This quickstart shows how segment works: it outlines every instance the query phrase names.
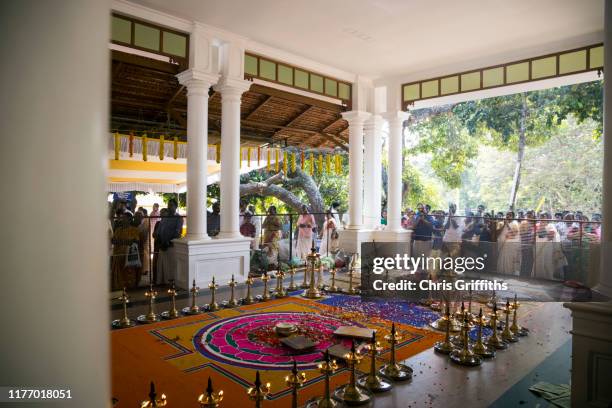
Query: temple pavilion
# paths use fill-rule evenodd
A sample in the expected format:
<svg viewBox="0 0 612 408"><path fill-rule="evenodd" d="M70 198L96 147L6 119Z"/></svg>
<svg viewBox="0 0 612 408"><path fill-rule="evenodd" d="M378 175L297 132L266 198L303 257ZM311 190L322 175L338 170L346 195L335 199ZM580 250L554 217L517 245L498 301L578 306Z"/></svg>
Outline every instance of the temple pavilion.
<svg viewBox="0 0 612 408"><path fill-rule="evenodd" d="M0 307L4 311L0 386L71 388L73 406L102 407L128 407L147 399L151 380L168 397L168 406L198 406L197 398L211 377L215 390L225 389L224 407L253 404L246 392L258 369L273 388L263 406L290 406L291 392L283 379L291 370L292 359L264 354L271 341L259 326L263 315L300 313L318 317L307 326L324 337L326 324L347 325L343 319L360 319L338 311L345 298L334 305L290 299L236 312L229 309L113 332L109 343L109 322L122 311L109 308L105 193L112 191L187 192L186 235L172 242L176 263L176 284L189 302L189 289L208 290L213 275L220 286L235 278L241 285L248 277L251 241L240 234L240 176L252 170L282 165L294 154L315 149L335 160L349 163L348 224L339 235L341 249L358 256L363 242L398 242L410 240L410 232L401 228L404 125L415 109L600 80L612 63L612 1L543 0L443 2L372 0L321 2L217 0L204 1L122 0L87 2L63 0L51 2L20 1L2 5L3 90L3 169L6 191L2 214L17 221L5 244L3 274L5 285ZM547 303L524 312L534 333L477 370L447 366L431 348L443 335L398 319L406 339L397 352L414 370L413 382L399 386L374 401L379 407L508 406L520 382L565 346L571 353L571 376L571 407L604 407L612 402L607 380L612 372L612 307L609 302ZM601 266L593 290L604 299L612 298L612 83L605 81ZM219 236L207 235L207 186L218 182L222 206ZM323 378L316 368L320 355L297 363L308 375L299 404L323 392ZM241 346L255 337L222 343L234 319L245 318L260 342L257 352ZM381 226L382 162L388 163L387 224ZM386 331L383 320L397 311L379 311L359 316ZM334 388L347 381L347 367L331 378ZM242 352L256 354L238 358Z"/></svg>

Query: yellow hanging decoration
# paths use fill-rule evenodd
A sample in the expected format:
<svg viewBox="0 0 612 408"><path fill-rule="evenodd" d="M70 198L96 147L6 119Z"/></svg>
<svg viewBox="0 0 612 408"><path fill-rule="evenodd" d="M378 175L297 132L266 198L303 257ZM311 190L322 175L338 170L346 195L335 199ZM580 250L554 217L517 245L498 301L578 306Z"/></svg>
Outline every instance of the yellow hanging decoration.
<svg viewBox="0 0 612 408"><path fill-rule="evenodd" d="M219 142L216 146L216 163L220 163L221 147L220 143Z"/></svg>
<svg viewBox="0 0 612 408"><path fill-rule="evenodd" d="M173 139L173 158L176 160L178 157L178 137L175 136Z"/></svg>
<svg viewBox="0 0 612 408"><path fill-rule="evenodd" d="M144 134L141 139L142 147L142 153L143 161L147 161L148 145L148 139L146 134Z"/></svg>
<svg viewBox="0 0 612 408"><path fill-rule="evenodd" d="M164 156L165 154L164 149L164 145L165 139L164 135L160 135L159 140L159 158L160 160L164 160Z"/></svg>
<svg viewBox="0 0 612 408"><path fill-rule="evenodd" d="M266 163L266 167L267 171L270 171L271 165L271 152L269 148L267 148L266 151L266 158L267 162Z"/></svg>
<svg viewBox="0 0 612 408"><path fill-rule="evenodd" d="M331 174L331 155L327 154L325 157L326 169L327 170L325 170L327 174Z"/></svg>
<svg viewBox="0 0 612 408"><path fill-rule="evenodd" d="M114 135L114 152L115 160L119 160L120 156L120 136L118 132L117 131Z"/></svg>
<svg viewBox="0 0 612 408"><path fill-rule="evenodd" d="M318 157L317 169L321 175L323 171L323 155L320 153Z"/></svg>
<svg viewBox="0 0 612 408"><path fill-rule="evenodd" d="M134 137L133 132L130 132L129 136L128 149L129 153L129 157L133 157L133 147Z"/></svg>
<svg viewBox="0 0 612 408"><path fill-rule="evenodd" d="M314 154L312 153L310 153L310 175L314 175Z"/></svg>
<svg viewBox="0 0 612 408"><path fill-rule="evenodd" d="M284 174L287 174L288 166L287 159L288 161L288 156L286 152L284 152L283 155L283 170Z"/></svg>
<svg viewBox="0 0 612 408"><path fill-rule="evenodd" d="M335 170L337 175L341 175L342 165L342 159L341 155L337 154L335 157Z"/></svg>
<svg viewBox="0 0 612 408"><path fill-rule="evenodd" d="M239 147L239 168L243 167L242 166L242 149L243 148Z"/></svg>
<svg viewBox="0 0 612 408"><path fill-rule="evenodd" d="M296 171L296 156L295 152L292 152L291 155L291 171L294 172Z"/></svg>
<svg viewBox="0 0 612 408"><path fill-rule="evenodd" d="M279 149L275 149L275 171L278 172L279 172L280 168L280 161L279 159L280 153Z"/></svg>
<svg viewBox="0 0 612 408"><path fill-rule="evenodd" d="M249 147L247 149L247 166L250 166L251 159L252 153L252 149L253 148Z"/></svg>

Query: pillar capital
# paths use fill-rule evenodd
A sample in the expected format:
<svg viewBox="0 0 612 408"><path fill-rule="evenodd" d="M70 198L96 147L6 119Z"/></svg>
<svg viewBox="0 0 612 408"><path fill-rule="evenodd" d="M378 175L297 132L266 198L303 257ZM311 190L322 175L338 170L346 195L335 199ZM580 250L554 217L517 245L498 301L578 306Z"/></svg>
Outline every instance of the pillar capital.
<svg viewBox="0 0 612 408"><path fill-rule="evenodd" d="M369 112L363 111L357 111L353 111L343 112L341 114L344 119L349 123L349 127L354 126L362 126L363 124L371 115Z"/></svg>
<svg viewBox="0 0 612 408"><path fill-rule="evenodd" d="M367 138L368 134L381 128L383 124L384 120L382 116L377 114L374 114L367 118L364 123L364 127L366 132L366 136Z"/></svg>
<svg viewBox="0 0 612 408"><path fill-rule="evenodd" d="M222 98L235 97L240 98L243 93L249 90L252 83L251 81L235 79L226 77L222 77L219 81L214 87L215 91L221 92Z"/></svg>
<svg viewBox="0 0 612 408"><path fill-rule="evenodd" d="M409 118L409 116L408 112L406 112L398 110L399 111L389 111L382 114L382 117L390 123L395 123L397 122L402 123Z"/></svg>
<svg viewBox="0 0 612 408"><path fill-rule="evenodd" d="M217 82L220 76L208 72L192 68L175 75L177 78L180 84L185 86L188 90L188 94L193 94L208 93L209 88Z"/></svg>

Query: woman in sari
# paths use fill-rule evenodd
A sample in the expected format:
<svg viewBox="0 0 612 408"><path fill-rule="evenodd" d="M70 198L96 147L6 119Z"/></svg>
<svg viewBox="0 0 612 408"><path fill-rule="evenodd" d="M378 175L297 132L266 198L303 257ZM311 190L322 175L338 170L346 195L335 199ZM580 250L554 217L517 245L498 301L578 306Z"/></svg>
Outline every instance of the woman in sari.
<svg viewBox="0 0 612 408"><path fill-rule="evenodd" d="M456 210L456 205L452 203L449 206L449 212L444 227L445 231L443 237L443 241L448 257L453 258L460 256L461 250L461 243L463 231L463 226L460 220L455 216Z"/></svg>
<svg viewBox="0 0 612 408"><path fill-rule="evenodd" d="M311 251L313 239L313 231L316 227L315 219L313 215L309 213L306 205L302 205L302 213L298 218L297 225L298 223L298 236L296 246L296 256L304 260Z"/></svg>
<svg viewBox="0 0 612 408"><path fill-rule="evenodd" d="M133 288L137 286L140 279L140 272L142 265L141 261L137 263L128 261L128 255L133 244L139 245L140 237L140 233L137 227L132 224L132 216L130 212L126 211L118 214L120 218L114 230L112 241L113 247L111 267L112 277L112 290L120 290L124 288ZM135 253L138 254L138 248Z"/></svg>
<svg viewBox="0 0 612 408"><path fill-rule="evenodd" d="M514 213L510 210L506 215L506 219L498 227L497 240L498 248L497 273L518 276L520 275L521 259L521 253L519 227L518 223L514 219Z"/></svg>
<svg viewBox="0 0 612 408"><path fill-rule="evenodd" d="M536 228L535 257L532 274L533 277L546 280L561 279L563 276L563 268L567 265L567 261L563 253L560 236L554 225L548 221L550 218L550 214L544 213L540 215L541 219Z"/></svg>
<svg viewBox="0 0 612 408"><path fill-rule="evenodd" d="M276 206L270 206L268 210L268 214L263 223L262 226L264 230L263 240L263 244L273 243L274 245L281 237L281 231L282 227L280 219L277 215Z"/></svg>
<svg viewBox="0 0 612 408"><path fill-rule="evenodd" d="M338 247L338 234L336 230L337 227L335 219L332 214L330 209L326 214L326 219L322 231L322 235L321 244L319 250L320 256L330 256L337 251Z"/></svg>

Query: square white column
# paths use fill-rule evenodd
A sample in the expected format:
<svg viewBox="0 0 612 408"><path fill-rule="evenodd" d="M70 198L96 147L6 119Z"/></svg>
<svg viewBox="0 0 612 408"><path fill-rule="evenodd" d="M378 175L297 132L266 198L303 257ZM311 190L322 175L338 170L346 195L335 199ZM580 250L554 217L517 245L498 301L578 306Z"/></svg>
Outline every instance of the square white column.
<svg viewBox="0 0 612 408"><path fill-rule="evenodd" d="M382 134L383 120L380 115L372 115L364 124L365 135L364 148L364 223L365 227L375 229L380 228L381 222L382 175Z"/></svg>
<svg viewBox="0 0 612 408"><path fill-rule="evenodd" d="M358 230L363 228L363 151L364 121L370 117L370 113L361 111L352 111L342 113L343 118L349 123L349 222L348 229Z"/></svg>
<svg viewBox="0 0 612 408"><path fill-rule="evenodd" d="M392 112L388 112L382 116L389 122L389 133L388 156L389 169L388 173L387 212L387 230L392 231L401 231L402 180L402 129L403 123L408 117L408 113L401 111L396 111Z"/></svg>

